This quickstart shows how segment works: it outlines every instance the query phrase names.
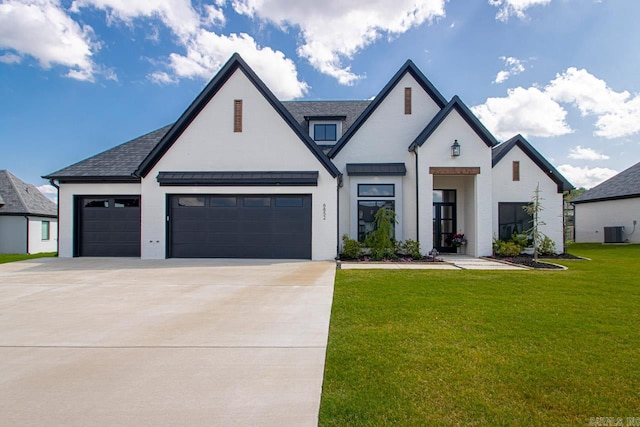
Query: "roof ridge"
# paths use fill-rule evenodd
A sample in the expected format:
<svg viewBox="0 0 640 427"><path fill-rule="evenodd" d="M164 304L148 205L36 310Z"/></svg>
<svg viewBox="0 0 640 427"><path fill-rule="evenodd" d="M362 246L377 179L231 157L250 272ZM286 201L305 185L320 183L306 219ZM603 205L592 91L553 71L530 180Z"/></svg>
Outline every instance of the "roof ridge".
<svg viewBox="0 0 640 427"><path fill-rule="evenodd" d="M14 181L14 179L18 180L21 184L28 185L22 181L14 175L9 171L5 170L6 173L9 179L8 179L10 184L18 199L21 204L24 211L27 212L28 210L26 203Z"/></svg>

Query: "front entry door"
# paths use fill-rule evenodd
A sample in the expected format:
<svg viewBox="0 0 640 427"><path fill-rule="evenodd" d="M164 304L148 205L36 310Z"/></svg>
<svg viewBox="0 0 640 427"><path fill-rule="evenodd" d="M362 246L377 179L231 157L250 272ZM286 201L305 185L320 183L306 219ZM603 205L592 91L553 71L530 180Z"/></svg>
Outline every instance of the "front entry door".
<svg viewBox="0 0 640 427"><path fill-rule="evenodd" d="M456 248L451 241L456 231L456 194L455 190L434 190L433 195L433 238L434 246L440 253L456 253Z"/></svg>

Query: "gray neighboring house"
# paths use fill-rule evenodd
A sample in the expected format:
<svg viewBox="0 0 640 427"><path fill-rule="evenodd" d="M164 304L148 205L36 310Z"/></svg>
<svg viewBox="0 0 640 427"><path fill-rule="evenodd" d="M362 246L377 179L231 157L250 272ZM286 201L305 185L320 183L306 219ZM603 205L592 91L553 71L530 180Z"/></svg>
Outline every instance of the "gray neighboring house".
<svg viewBox="0 0 640 427"><path fill-rule="evenodd" d="M24 182L7 170L0 170L0 253L29 254L57 251L57 243L58 239L57 230L57 206L43 194L33 185Z"/></svg>
<svg viewBox="0 0 640 427"><path fill-rule="evenodd" d="M628 243L640 243L640 228L637 223L640 219L640 163L637 163L595 187L587 191L572 201L575 207L575 242Z"/></svg>

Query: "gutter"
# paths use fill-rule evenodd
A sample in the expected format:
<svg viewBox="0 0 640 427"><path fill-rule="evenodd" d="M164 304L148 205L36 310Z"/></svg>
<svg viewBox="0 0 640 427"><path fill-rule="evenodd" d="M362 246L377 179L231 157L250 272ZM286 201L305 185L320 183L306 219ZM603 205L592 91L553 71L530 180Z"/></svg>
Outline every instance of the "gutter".
<svg viewBox="0 0 640 427"><path fill-rule="evenodd" d="M419 171L417 146L413 144L409 147L409 151L415 155L415 176L416 198L416 241L419 245L420 241L419 226L420 221L419 210Z"/></svg>
<svg viewBox="0 0 640 427"><path fill-rule="evenodd" d="M24 217L26 221L26 253L28 256L29 252L29 243L30 239L29 232L29 217L26 213L24 216Z"/></svg>
<svg viewBox="0 0 640 427"><path fill-rule="evenodd" d="M337 177L336 200L337 213L336 216L336 239L337 237L336 244L336 259L339 259L340 251L340 228L339 230L340 222L340 188L343 187L343 175L341 174Z"/></svg>
<svg viewBox="0 0 640 427"><path fill-rule="evenodd" d="M57 192L57 204L56 202L57 210L56 233L56 250L59 257L60 253L59 255L60 235L60 189L58 183L57 185L54 179L50 179L49 181L52 186L56 188Z"/></svg>

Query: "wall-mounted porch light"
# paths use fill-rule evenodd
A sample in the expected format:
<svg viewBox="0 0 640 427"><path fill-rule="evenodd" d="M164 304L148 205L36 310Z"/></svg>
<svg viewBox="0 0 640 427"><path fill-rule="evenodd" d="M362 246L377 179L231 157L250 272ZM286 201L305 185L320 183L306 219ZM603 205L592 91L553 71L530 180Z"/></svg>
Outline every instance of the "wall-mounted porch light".
<svg viewBox="0 0 640 427"><path fill-rule="evenodd" d="M451 153L452 157L456 157L460 156L461 150L460 144L459 144L457 140L454 140L454 142L452 146L451 147Z"/></svg>

